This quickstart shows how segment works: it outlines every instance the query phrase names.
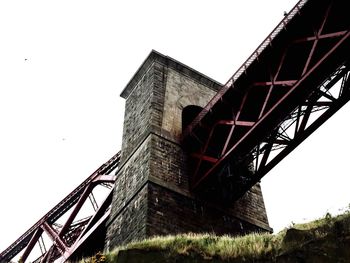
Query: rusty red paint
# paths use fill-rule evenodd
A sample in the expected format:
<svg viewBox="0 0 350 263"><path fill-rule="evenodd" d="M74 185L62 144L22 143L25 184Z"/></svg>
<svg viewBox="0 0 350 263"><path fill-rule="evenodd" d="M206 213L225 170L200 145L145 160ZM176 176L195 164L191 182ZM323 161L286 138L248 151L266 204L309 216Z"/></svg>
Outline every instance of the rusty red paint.
<svg viewBox="0 0 350 263"><path fill-rule="evenodd" d="M91 232L85 232L84 230L88 225L90 229L95 229L97 223L101 223L100 219L108 217L109 211L107 208L111 202L111 190L101 207L104 209L98 209L95 214L83 220L74 222L77 215L85 203L95 187L104 183L109 183L114 184L116 177L110 173L118 168L120 160L120 152L119 152L100 167L81 184L51 210L19 238L5 250L0 255L0 262L8 261L16 256L24 249L20 259L25 262L36 244L38 244L42 236L43 232L47 233L53 243L50 248L41 255L41 261L46 262L52 262L59 257L66 259L86 240ZM59 231L58 232L52 225L65 214L74 204L75 206ZM67 244L65 240L65 234L70 233L69 242L73 244ZM76 227L71 230L68 230L74 225Z"/></svg>
<svg viewBox="0 0 350 263"><path fill-rule="evenodd" d="M213 131L221 125L227 125L231 126L226 135L222 134L219 136L226 136L223 148L220 153L217 161L210 166L202 166L202 158L197 162L195 171L192 176L193 180L192 188L195 189L233 155L239 156L250 151L244 147L254 147L252 141L261 141L260 134L271 122L276 122L276 116L281 116L281 121L286 118L291 110L306 105L306 110L303 110L303 118L301 118L300 111L295 113L298 117L295 130L300 134L304 131L314 108L331 107L336 100L320 88L317 83L317 72L325 79L341 65L349 59L346 48L349 44L349 30L339 31L339 24L328 20L331 16L334 20L335 14L329 15L332 10L330 0L317 15L321 17L319 27L315 36L300 38L297 31L294 37L285 38L289 41L284 43L284 47L280 47L277 56L273 55L273 61L259 59L259 63L264 63L265 69L271 75L270 80L254 80L255 72L249 72L247 64L239 70L245 71L247 75L235 74L187 128L183 134L183 142L192 145L191 138L195 137L203 139L204 147L200 147L201 151L196 152L197 156L208 156L208 145L215 145L216 138ZM228 107L224 114L226 106L220 106L225 101L225 105L229 105L235 103L229 101L233 96L225 96L229 90L237 90L237 94L243 93L239 108L236 112L236 117L232 120L221 119L221 115L228 116L233 109ZM249 113L249 107L256 107L259 114L253 119L248 119L239 124L249 127L246 131L240 130L236 131L242 110ZM305 59L303 63L298 56L286 58L297 43L299 49L304 47ZM318 47L322 45L321 39L332 38L328 51L320 55ZM296 66L301 69L298 77L293 79L289 78L284 79L280 73L282 69L291 71L290 75L297 76ZM318 96L331 101L313 101L311 104L307 97L317 90ZM245 87L235 83L242 78L249 80L252 84ZM261 98L265 96L259 107L255 105L252 98ZM273 142L282 145L289 145L288 140L284 139ZM313 43L311 48L299 44L311 41L312 38ZM253 62L252 57L256 57L257 51L247 60L250 66ZM201 129L202 126L212 127L207 136L206 131ZM262 159L263 164L267 162L269 154L265 153ZM259 86L268 87L265 95L263 90L258 90ZM314 87L308 87L306 82L315 82ZM329 32L332 22L334 26L335 32ZM251 98L249 103L245 105L247 97ZM277 127L277 122L275 126L270 126L271 131ZM290 32L288 25L284 23L286 30ZM326 24L328 24L327 32L323 32ZM310 18L310 27L315 26ZM231 143L233 136L237 139ZM220 108L220 114L215 112ZM263 132L268 135L268 129ZM192 154L194 149L188 149ZM277 85L284 89L277 89ZM335 4L341 5L341 1ZM238 149L244 149L245 153ZM276 37L276 34L269 43ZM303 16L302 11L299 16ZM260 72L255 73L260 76ZM314 55L318 52L318 56Z"/></svg>

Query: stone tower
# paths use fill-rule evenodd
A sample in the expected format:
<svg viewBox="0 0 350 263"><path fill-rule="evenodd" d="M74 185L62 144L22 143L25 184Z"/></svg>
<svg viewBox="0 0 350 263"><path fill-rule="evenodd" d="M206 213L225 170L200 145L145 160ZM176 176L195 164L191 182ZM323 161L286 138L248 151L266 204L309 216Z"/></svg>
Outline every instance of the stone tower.
<svg viewBox="0 0 350 263"><path fill-rule="evenodd" d="M153 50L140 67L120 95L126 100L122 148L122 158L115 186L111 213L107 225L106 249L109 249L124 243L156 235L172 234L190 232L213 232L219 234L241 234L253 231L271 231L268 222L260 186L256 185L243 197L228 207L224 207L217 203L202 200L189 191L189 184L186 160L186 154L181 147L180 138L183 126L183 112L190 107L204 107L220 88L221 84L179 62Z"/></svg>

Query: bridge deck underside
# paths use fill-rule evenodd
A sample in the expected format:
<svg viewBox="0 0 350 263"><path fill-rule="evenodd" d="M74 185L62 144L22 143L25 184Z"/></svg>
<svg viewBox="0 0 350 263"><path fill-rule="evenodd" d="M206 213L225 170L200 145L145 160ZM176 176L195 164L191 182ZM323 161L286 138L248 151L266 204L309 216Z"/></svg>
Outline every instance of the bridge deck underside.
<svg viewBox="0 0 350 263"><path fill-rule="evenodd" d="M300 1L218 93L186 129L183 134L183 142L190 155L190 170L192 174L192 187L195 191L213 186L219 175L230 173L232 198L236 199L240 197L301 142L349 100L349 83L348 79L350 46L349 35L349 17L344 0L324 1L308 0L310 1ZM249 173L242 174L228 171L243 164L252 166Z"/></svg>

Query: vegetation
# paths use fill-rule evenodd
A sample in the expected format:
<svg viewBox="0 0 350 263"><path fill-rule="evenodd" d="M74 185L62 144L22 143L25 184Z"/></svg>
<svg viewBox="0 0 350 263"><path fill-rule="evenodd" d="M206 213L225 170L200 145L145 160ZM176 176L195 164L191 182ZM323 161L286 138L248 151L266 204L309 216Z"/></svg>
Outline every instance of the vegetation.
<svg viewBox="0 0 350 263"><path fill-rule="evenodd" d="M86 263L109 262L107 263L117 262L118 255L121 251L138 250L146 252L157 251L166 255L166 257L171 258L179 256L194 257L205 259L216 259L224 261L236 259L243 261L269 260L273 261L282 254L300 248L304 245L310 244L311 239L313 243L317 240L334 235L334 231L338 233L346 231L346 236L350 236L350 212L348 210L343 214L333 217L328 213L322 218L316 220L305 224L295 224L285 229L277 234L255 233L240 237L220 236L209 234L186 234L171 236L161 236L137 242L130 243L125 246L117 248L111 252L104 255L100 253L91 258L80 261Z"/></svg>
<svg viewBox="0 0 350 263"><path fill-rule="evenodd" d="M204 258L207 259L214 257L219 257L223 259L235 258L236 257L258 258L262 255L266 255L271 253L278 247L280 242L279 237L268 234L261 234L256 233L236 238L228 236L217 236L209 234L185 234L173 236L164 236L156 237L138 242L131 243L124 247L119 247L107 255L108 262L115 262L119 251L122 250L136 249L148 251L153 250L158 250L167 251L170 257L177 254L191 256L191 254L200 255Z"/></svg>

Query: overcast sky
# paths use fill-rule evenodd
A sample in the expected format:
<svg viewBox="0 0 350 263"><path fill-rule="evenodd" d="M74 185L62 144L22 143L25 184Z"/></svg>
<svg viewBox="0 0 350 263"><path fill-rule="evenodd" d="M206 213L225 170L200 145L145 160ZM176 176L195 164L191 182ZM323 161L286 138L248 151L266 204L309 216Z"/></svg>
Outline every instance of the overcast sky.
<svg viewBox="0 0 350 263"><path fill-rule="evenodd" d="M208 1L204 0L94 1L63 0L0 1L0 176L0 252L9 245L86 178L120 149L123 121L124 101L118 96L133 74L152 49L172 57L224 84L283 17L284 11L289 11L296 4L296 0L256 0L234 1L230 0ZM350 203L348 192L349 180L347 153L350 146L350 128L346 121L350 114L350 106L348 104L268 174L261 182L271 227L278 231L294 222L313 219L324 215L328 211L335 214Z"/></svg>

